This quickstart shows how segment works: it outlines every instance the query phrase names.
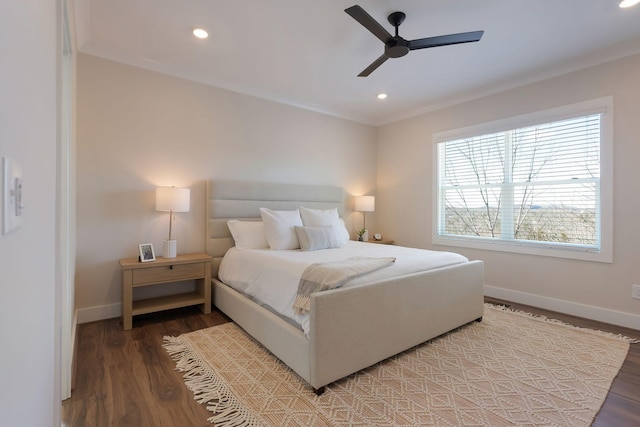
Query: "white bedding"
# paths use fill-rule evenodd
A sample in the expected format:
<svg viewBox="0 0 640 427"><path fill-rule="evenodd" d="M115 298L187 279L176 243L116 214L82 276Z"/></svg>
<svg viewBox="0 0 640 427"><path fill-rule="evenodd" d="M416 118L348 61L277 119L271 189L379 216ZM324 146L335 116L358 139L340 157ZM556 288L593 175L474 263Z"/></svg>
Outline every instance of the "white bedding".
<svg viewBox="0 0 640 427"><path fill-rule="evenodd" d="M301 276L306 267L313 263L339 261L356 256L379 257L396 257L396 262L392 265L348 282L344 287L353 287L376 283L390 278L451 265L463 263L469 261L463 256L452 252L434 251L396 246L349 241L346 245L339 248L312 251L257 249L239 249L235 247L228 250L221 263L218 275L220 280L233 288L250 296L301 326L306 335L309 330L309 314L296 314L293 306Z"/></svg>

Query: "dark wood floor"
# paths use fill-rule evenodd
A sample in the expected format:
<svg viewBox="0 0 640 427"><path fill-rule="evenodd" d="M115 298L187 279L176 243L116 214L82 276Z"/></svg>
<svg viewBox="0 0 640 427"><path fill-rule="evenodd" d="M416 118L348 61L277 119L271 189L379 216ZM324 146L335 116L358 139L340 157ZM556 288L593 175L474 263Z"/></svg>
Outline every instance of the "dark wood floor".
<svg viewBox="0 0 640 427"><path fill-rule="evenodd" d="M184 385L181 374L174 369L175 365L161 346L164 335L176 336L186 332L221 324L230 320L215 310L209 315L204 315L195 308L187 308L134 318L134 329L123 332L121 320L114 319L79 325L78 357L76 383L71 397L62 404L63 427L104 427L119 426L154 427L165 426L169 427L212 426L206 421L210 414L204 406L196 403L191 392ZM593 425L598 426L640 426L640 344L633 344L623 366L615 380L604 404ZM558 319L579 326L603 330L640 339L640 331L622 328L511 303L495 300L489 302L505 303L513 308Z"/></svg>
<svg viewBox="0 0 640 427"><path fill-rule="evenodd" d="M62 425L69 427L104 427L119 426L152 427L169 427L212 426L206 420L212 414L194 400L193 395L185 386L180 372L175 371L175 363L171 360L162 346L164 336L172 336L225 323L230 320L214 309L210 315L203 314L195 307L135 317L132 330L123 331L121 319L113 319L79 325L77 364L75 383L71 398L62 403Z"/></svg>

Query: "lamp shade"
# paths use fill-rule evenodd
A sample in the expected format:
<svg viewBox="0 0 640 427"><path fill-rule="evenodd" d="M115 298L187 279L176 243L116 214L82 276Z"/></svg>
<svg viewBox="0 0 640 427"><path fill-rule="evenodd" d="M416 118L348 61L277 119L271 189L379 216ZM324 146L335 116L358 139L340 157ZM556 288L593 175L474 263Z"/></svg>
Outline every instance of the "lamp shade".
<svg viewBox="0 0 640 427"><path fill-rule="evenodd" d="M173 212L190 212L190 188L163 187L156 187L156 211Z"/></svg>
<svg viewBox="0 0 640 427"><path fill-rule="evenodd" d="M375 211L375 196L356 196L355 199L355 211L366 212L371 212Z"/></svg>
<svg viewBox="0 0 640 427"><path fill-rule="evenodd" d="M620 0L619 5L620 8L627 8L635 5L639 3L640 3L640 0Z"/></svg>

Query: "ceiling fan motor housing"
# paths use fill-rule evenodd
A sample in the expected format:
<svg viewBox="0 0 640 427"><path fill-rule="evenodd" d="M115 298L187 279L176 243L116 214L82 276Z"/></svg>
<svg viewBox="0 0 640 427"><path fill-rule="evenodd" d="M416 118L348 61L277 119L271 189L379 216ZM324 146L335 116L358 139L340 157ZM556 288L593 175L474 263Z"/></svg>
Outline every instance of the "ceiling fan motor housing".
<svg viewBox="0 0 640 427"><path fill-rule="evenodd" d="M406 16L403 12L392 12L388 17L389 23L395 27L395 37L389 40L385 44L385 54L391 58L398 58L406 55L410 51L409 42L398 35L398 27L405 20Z"/></svg>
<svg viewBox="0 0 640 427"><path fill-rule="evenodd" d="M395 37L389 41L385 45L385 53L388 57L393 58L398 58L404 56L409 53L410 49L408 41L400 37Z"/></svg>

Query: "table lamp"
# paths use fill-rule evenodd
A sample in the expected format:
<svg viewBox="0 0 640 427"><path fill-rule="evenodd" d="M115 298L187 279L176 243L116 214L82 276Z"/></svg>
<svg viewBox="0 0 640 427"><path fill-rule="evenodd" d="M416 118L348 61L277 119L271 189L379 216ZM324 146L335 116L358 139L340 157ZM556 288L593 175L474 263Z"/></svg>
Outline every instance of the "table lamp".
<svg viewBox="0 0 640 427"><path fill-rule="evenodd" d="M166 258L175 258L177 255L177 241L172 238L172 224L174 217L174 213L179 212L190 212L190 188L162 187L156 187L156 211L167 212L170 214L168 239L163 241L163 256Z"/></svg>
<svg viewBox="0 0 640 427"><path fill-rule="evenodd" d="M355 211L363 212L363 228L364 232L360 236L362 241L368 241L368 231L366 228L366 212L371 212L375 211L375 196L356 196L355 199Z"/></svg>

